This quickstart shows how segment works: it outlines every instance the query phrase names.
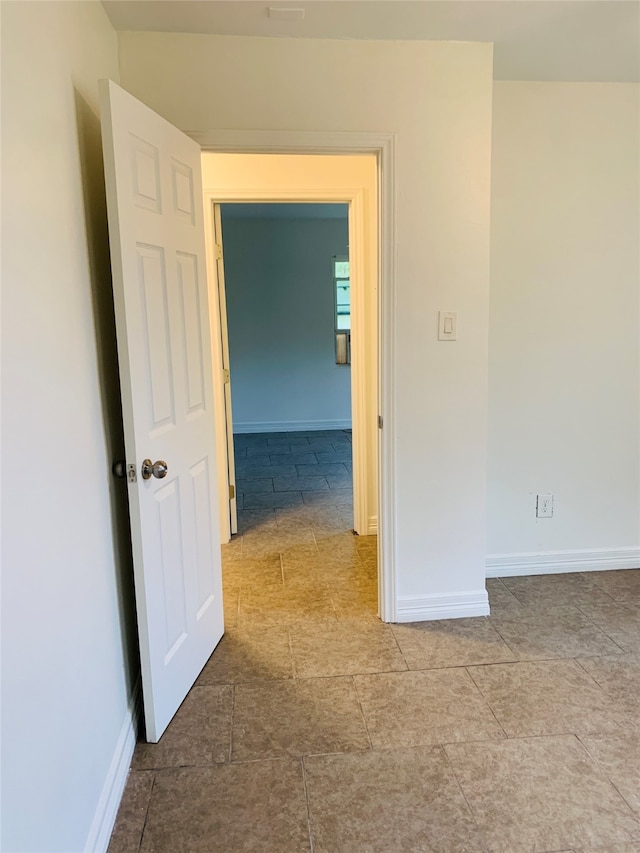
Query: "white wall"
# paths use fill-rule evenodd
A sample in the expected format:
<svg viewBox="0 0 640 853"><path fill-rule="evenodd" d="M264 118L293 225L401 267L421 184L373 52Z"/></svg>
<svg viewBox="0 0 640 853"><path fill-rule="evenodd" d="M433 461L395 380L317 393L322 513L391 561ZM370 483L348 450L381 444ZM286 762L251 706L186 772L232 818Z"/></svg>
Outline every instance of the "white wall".
<svg viewBox="0 0 640 853"><path fill-rule="evenodd" d="M490 356L488 566L519 564L524 573L532 568L531 558L519 558L523 552L572 552L545 558L551 562L576 558L583 565L638 565L640 550L639 293L640 289L639 240L639 86L632 84L591 84L496 82L494 94ZM535 518L535 493L554 493L554 518Z"/></svg>
<svg viewBox="0 0 640 853"><path fill-rule="evenodd" d="M128 706L135 673L135 651L128 622L132 621L130 565L126 528L126 495L110 474L111 460L122 448L97 100L97 78L118 75L117 38L98 2L2 2L2 282L3 286L2 483L2 850L76 853L105 848L134 740Z"/></svg>
<svg viewBox="0 0 640 853"><path fill-rule="evenodd" d="M395 280L392 359L394 399L386 427L394 429L395 495L395 553L399 619L486 612L484 588L485 558L486 439L492 45L487 44L266 39L154 33L125 33L120 36L121 78L124 86L179 127L193 131L211 128L394 133L396 193L393 205ZM458 342L439 343L436 335L438 309L459 311Z"/></svg>
<svg viewBox="0 0 640 853"><path fill-rule="evenodd" d="M350 367L335 363L335 299L333 291L332 256L348 256L348 219L334 218L228 218L222 205L226 297L232 379L232 396L234 432L248 432L299 429L345 428L351 424Z"/></svg>

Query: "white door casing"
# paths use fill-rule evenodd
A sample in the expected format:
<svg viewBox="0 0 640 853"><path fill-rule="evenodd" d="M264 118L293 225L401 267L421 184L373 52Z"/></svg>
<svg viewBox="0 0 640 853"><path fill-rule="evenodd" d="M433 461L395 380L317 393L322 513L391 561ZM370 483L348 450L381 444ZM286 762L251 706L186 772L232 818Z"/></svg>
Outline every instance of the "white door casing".
<svg viewBox="0 0 640 853"><path fill-rule="evenodd" d="M222 229L213 227L214 212L220 208L219 202L281 202L342 203L349 205L349 252L351 264L351 309L352 331L351 358L351 405L353 428L353 464L354 528L359 535L377 533L377 515L375 504L377 493L377 423L376 364L371 365L366 340L368 335L370 347L376 336L375 290L369 283L376 278L373 270L366 274L367 259L364 246L371 223L367 223L365 207L363 188L346 186L340 181L330 188L283 186L282 178L276 183L264 175L265 186L215 188L206 184L204 191L206 216L211 218L211 227L207 227L206 238L210 258L214 257L215 243ZM210 298L212 309L212 329L220 329L221 340L225 339L227 322L224 280L212 276ZM218 449L219 495L222 503L228 487L223 467L226 463L226 452L221 445ZM231 390L214 377L214 393L220 406ZM222 437L224 429L224 412L217 410L218 435ZM214 354L214 361L224 365L228 355L221 351ZM224 538L225 519L221 517L221 527ZM373 293L366 293L367 281Z"/></svg>
<svg viewBox="0 0 640 853"><path fill-rule="evenodd" d="M219 316L223 378L225 429L224 434L226 441L226 464L229 487L229 508L230 534L236 534L238 530L235 461L234 454L231 379L225 284L223 240L220 204L209 204L212 220L215 254L214 262L210 268L213 272L217 283L217 291L219 303ZM210 287L210 300L212 296Z"/></svg>
<svg viewBox="0 0 640 853"><path fill-rule="evenodd" d="M377 358L370 363L377 380L377 413L382 419L383 428L377 430L378 438L374 443L378 474L377 509L379 596L380 618L386 622L395 622L397 614L396 549L395 429L394 358L395 209L396 205L395 162L396 137L393 133L326 131L186 129L190 137L199 143L204 153L233 154L353 155L374 154L377 159L377 208L378 252L375 265L377 272ZM205 201L280 201L284 196L282 192L261 193L246 187L246 181L232 182L215 188L206 181ZM289 200L320 200L323 194L313 190L302 195L293 195ZM241 194L234 189L239 184L246 188Z"/></svg>
<svg viewBox="0 0 640 853"><path fill-rule="evenodd" d="M222 581L216 486L213 388L203 220L200 146L108 79L100 81L102 125L118 349L127 463L136 467L137 481L128 485L146 733L148 741L157 742L223 634ZM166 461L169 471L164 479L142 479L141 466L145 458Z"/></svg>

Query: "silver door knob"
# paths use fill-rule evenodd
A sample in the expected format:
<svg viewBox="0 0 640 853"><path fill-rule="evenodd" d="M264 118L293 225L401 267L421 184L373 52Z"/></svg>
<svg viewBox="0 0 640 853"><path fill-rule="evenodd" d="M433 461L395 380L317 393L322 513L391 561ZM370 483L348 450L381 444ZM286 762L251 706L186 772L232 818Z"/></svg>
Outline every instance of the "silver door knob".
<svg viewBox="0 0 640 853"><path fill-rule="evenodd" d="M142 464L141 469L142 479L147 480L153 476L159 479L166 477L168 471L168 467L166 462L162 460L159 460L154 463L149 459L145 459Z"/></svg>

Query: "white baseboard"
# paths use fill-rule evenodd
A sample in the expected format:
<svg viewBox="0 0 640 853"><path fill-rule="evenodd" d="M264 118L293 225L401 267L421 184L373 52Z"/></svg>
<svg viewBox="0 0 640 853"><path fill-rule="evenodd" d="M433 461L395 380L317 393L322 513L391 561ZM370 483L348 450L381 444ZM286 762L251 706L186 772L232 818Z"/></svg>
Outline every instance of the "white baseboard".
<svg viewBox="0 0 640 853"><path fill-rule="evenodd" d="M269 432L289 432L304 431L327 430L335 430L352 429L352 423L351 418L344 420L293 421L267 422L233 422L233 434L245 434Z"/></svg>
<svg viewBox="0 0 640 853"><path fill-rule="evenodd" d="M128 775L137 737L137 725L141 695L141 687L139 678L134 687L122 725L112 759L86 842L85 849L86 853L100 853L107 850Z"/></svg>
<svg viewBox="0 0 640 853"><path fill-rule="evenodd" d="M491 554L486 557L486 577L510 577L514 576L596 571L640 568L640 547L628 547L593 550L581 550L529 553Z"/></svg>
<svg viewBox="0 0 640 853"><path fill-rule="evenodd" d="M377 535L378 531L378 521L377 516L370 516L368 520L367 531L367 535Z"/></svg>
<svg viewBox="0 0 640 853"><path fill-rule="evenodd" d="M437 594L424 597L399 597L397 604L397 622L428 621L435 620L489 615L489 605L487 591L483 589L456 594Z"/></svg>

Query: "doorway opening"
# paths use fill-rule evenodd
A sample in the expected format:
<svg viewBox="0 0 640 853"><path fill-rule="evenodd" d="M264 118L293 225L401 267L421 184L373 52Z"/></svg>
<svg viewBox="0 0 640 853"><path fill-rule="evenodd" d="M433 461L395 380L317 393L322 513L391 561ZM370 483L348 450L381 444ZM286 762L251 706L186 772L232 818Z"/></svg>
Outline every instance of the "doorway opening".
<svg viewBox="0 0 640 853"><path fill-rule="evenodd" d="M202 154L209 261L218 274L211 295L214 348L214 373L223 378L217 396L227 411L219 449L222 541L234 531L233 509L239 508L241 545L233 538L225 552L272 556L277 533L287 552L280 563L311 549L318 558L318 541L325 566L330 551L333 558L354 554L374 572L374 602L366 602L376 612L380 579L377 566L378 488L378 258L377 161L375 156ZM289 212L304 207L308 218L322 206L339 220L347 212L346 244L326 251L325 269L330 312L327 317L329 362L323 382L332 375L344 387L351 385L353 433L349 432L349 407L321 415L313 394L308 394L306 411L296 416L291 408L259 417L254 404L278 377L264 374L270 359L287 379L289 404L292 396L290 384L302 370L286 344L301 337L300 320L287 316L286 293L259 293L260 308L248 307L248 296L257 289L262 261L277 278L271 258L277 217L292 219ZM351 366L335 363L345 359L345 349L336 332L344 333L345 283L349 285L351 319ZM229 418L236 369L241 382L249 376L246 362L250 351L261 361L246 387L234 396L239 411ZM236 345L236 365L225 327L231 315L231 335L237 326L238 302L244 315ZM239 264L246 280L233 294L232 268ZM253 244L238 248L238 232L248 232L253 218ZM258 203L262 214L270 214L271 225L255 224ZM256 349L257 332L264 333L262 359ZM257 228L271 232L261 250ZM344 291L333 295L334 273ZM300 303L304 287L288 294ZM353 480L353 515L351 508L351 476ZM238 458L233 458L234 432ZM269 466L254 465L261 457ZM219 329L218 354L214 343ZM299 385L297 397L305 396Z"/></svg>
<svg viewBox="0 0 640 853"><path fill-rule="evenodd" d="M348 204L236 203L221 205L220 216L231 391L238 537L242 537L244 572L254 573L253 556L277 558L272 575L281 572L283 585L296 587L295 606L307 613L313 601L315 610L361 616L377 615L377 569L375 536L354 537L350 346L350 284ZM250 612L255 619L257 608L274 607L274 602L261 591ZM237 563L224 563L225 580L242 574ZM249 602L240 600L241 616Z"/></svg>

